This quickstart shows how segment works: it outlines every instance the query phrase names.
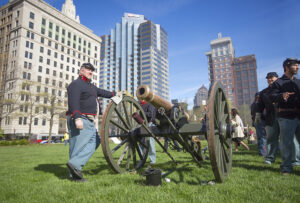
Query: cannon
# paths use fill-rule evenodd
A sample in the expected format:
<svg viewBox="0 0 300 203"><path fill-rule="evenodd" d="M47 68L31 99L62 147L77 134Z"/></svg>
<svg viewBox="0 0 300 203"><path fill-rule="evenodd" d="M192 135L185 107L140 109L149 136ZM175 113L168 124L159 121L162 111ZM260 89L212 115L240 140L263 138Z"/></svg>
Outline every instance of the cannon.
<svg viewBox="0 0 300 203"><path fill-rule="evenodd" d="M149 137L153 137L156 141L176 164L176 162L170 153L165 150L159 139L161 137L167 137L177 141L186 152L190 153L195 162L200 166L205 159L204 152L201 143L195 136L205 136L208 144L209 157L216 182L222 182L227 178L231 171L232 165L232 146L231 142L232 134L232 127L230 123L230 111L228 105L227 99L221 84L217 82L210 87L209 93L208 110L202 123L190 122L188 114L183 110L179 104L172 104L151 92L148 86L143 85L138 88L136 94L138 98L145 100L153 105L157 108L157 122L155 126L149 127L145 114L139 102L130 96L123 95L116 99L112 99L107 107L102 119L101 133L101 145L106 160L114 172L120 173L128 171L134 171L143 167L147 159L149 148ZM112 142L111 139L119 140L117 144Z"/></svg>

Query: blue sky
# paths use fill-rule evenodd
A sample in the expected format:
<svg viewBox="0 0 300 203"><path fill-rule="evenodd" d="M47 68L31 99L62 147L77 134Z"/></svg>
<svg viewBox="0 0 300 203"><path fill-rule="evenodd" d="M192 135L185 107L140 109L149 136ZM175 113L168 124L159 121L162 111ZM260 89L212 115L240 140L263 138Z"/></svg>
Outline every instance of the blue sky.
<svg viewBox="0 0 300 203"><path fill-rule="evenodd" d="M276 71L280 76L283 72L282 63L286 57L295 57L300 58L300 0L212 0L208 1L202 0L83 0L73 0L82 24L93 30L95 34L100 35L109 34L110 29L114 28L116 23L121 21L124 12L143 14L147 18L160 25L167 31L168 35L170 80L170 98L189 102L189 108L193 107L193 99L196 92L203 84L208 87L208 68L205 52L210 51L210 41L217 38L217 35L220 31L224 37L231 37L235 51L236 57L252 54L256 55L259 91L267 86L265 79L266 73L272 71ZM46 0L46 2L60 10L65 0Z"/></svg>

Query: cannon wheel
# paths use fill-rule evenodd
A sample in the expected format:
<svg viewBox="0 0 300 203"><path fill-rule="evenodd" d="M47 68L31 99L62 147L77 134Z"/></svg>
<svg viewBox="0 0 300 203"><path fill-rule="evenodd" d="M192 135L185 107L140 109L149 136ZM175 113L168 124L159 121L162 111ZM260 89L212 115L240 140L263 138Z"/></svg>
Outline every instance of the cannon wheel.
<svg viewBox="0 0 300 203"><path fill-rule="evenodd" d="M230 112L227 100L221 84L217 81L212 87L210 91L208 111L208 145L210 158L213 172L217 182L223 182L230 173L232 166L232 146L231 142L230 121Z"/></svg>
<svg viewBox="0 0 300 203"><path fill-rule="evenodd" d="M106 160L113 170L118 173L122 173L128 171L132 171L136 170L140 168L144 165L147 158L148 153L149 149L149 138L144 138L137 136L135 136L134 131L139 129L139 124L132 118L132 114L136 112L141 114L142 118L147 122L144 112L138 102L131 97L127 96L123 96L122 100L117 106L113 101L108 105L105 112L103 116L101 131L101 144L104 155ZM111 138L117 140L121 143L115 144L112 142Z"/></svg>

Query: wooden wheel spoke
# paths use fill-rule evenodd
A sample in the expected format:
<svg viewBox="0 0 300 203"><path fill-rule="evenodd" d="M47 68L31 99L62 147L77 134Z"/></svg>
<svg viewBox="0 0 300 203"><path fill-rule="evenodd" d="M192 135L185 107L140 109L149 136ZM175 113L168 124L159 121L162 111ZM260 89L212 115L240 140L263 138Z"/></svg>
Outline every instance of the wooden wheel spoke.
<svg viewBox="0 0 300 203"><path fill-rule="evenodd" d="M132 153L132 148L133 147L129 146L127 155L126 166L126 170L129 170L131 158L131 153L132 155L131 151Z"/></svg>
<svg viewBox="0 0 300 203"><path fill-rule="evenodd" d="M118 162L117 163L119 166L123 160L125 155L128 150L128 144L129 146L128 142L124 149L120 157L119 158Z"/></svg>
<svg viewBox="0 0 300 203"><path fill-rule="evenodd" d="M149 147L143 142L139 142L140 145L142 145L142 147L148 149Z"/></svg>
<svg viewBox="0 0 300 203"><path fill-rule="evenodd" d="M136 150L138 154L140 159L143 159L144 158L141 152L141 150L139 146L137 144L136 146Z"/></svg>
<svg viewBox="0 0 300 203"><path fill-rule="evenodd" d="M229 158L227 152L227 151L224 146L224 142L225 143L224 141L222 145L222 149L224 156L224 157L226 161L227 164L229 162Z"/></svg>
<svg viewBox="0 0 300 203"><path fill-rule="evenodd" d="M136 153L135 146L132 146L131 150L132 149L133 164L135 168L137 162L136 159Z"/></svg>
<svg viewBox="0 0 300 203"><path fill-rule="evenodd" d="M126 107L125 102L122 102L123 107L127 122L128 122L129 126L131 126L132 125L131 120L131 115L128 115L128 112Z"/></svg>
<svg viewBox="0 0 300 203"><path fill-rule="evenodd" d="M130 129L124 118L121 114L119 110L116 108L114 109L120 119L124 125L127 129Z"/></svg>
<svg viewBox="0 0 300 203"><path fill-rule="evenodd" d="M114 148L112 149L112 153L116 151L127 142L127 139L124 140Z"/></svg>
<svg viewBox="0 0 300 203"><path fill-rule="evenodd" d="M221 102L221 108L220 106L221 112L223 115L224 113L226 102L224 101Z"/></svg>
<svg viewBox="0 0 300 203"><path fill-rule="evenodd" d="M222 170L223 168L222 172L227 172L227 164L229 160L227 162L226 157L226 153L224 153L224 151L221 153L222 155L221 161L222 159L221 163L222 161ZM228 157L227 158L228 160Z"/></svg>
<svg viewBox="0 0 300 203"><path fill-rule="evenodd" d="M120 129L126 132L127 133L129 133L129 130L125 128L112 119L113 120L110 120L111 123Z"/></svg>

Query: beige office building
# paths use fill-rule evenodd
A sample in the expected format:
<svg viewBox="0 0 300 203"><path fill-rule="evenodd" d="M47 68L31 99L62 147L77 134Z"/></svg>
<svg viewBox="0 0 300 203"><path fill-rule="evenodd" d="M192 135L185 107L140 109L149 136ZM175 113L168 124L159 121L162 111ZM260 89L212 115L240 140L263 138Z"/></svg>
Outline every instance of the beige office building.
<svg viewBox="0 0 300 203"><path fill-rule="evenodd" d="M31 133L36 134L48 133L50 120L49 104L49 97L55 96L56 102L66 109L67 105L67 95L66 88L72 81L78 77L79 68L83 62L91 62L96 68L93 80L96 86L99 86L100 48L101 38L94 34L93 31L80 24L78 15L76 17L76 9L72 0L66 0L62 8L62 12L41 0L10 0L9 3L0 8L0 73L1 91L0 93L1 101L10 101L10 103L2 103L1 108L1 126L5 134L11 134L24 135L29 132L29 123L32 123ZM55 115L54 123L52 132L55 134L65 131L65 122L63 114L66 110L61 110L60 119L58 114Z"/></svg>
<svg viewBox="0 0 300 203"><path fill-rule="evenodd" d="M217 39L211 41L210 43L211 51L207 52L206 54L208 61L209 78L210 84L211 85L216 81L220 81L222 84L226 93L227 97L233 102L235 101L234 97L233 86L234 83L233 78L233 70L231 66L233 60L235 56L234 48L230 37L222 37L221 33L219 33Z"/></svg>

